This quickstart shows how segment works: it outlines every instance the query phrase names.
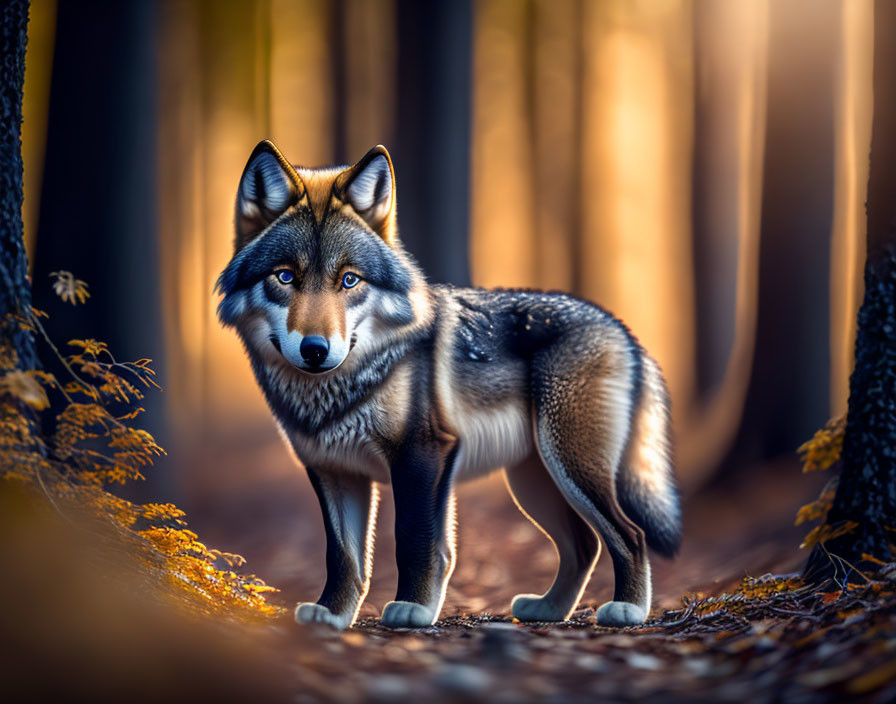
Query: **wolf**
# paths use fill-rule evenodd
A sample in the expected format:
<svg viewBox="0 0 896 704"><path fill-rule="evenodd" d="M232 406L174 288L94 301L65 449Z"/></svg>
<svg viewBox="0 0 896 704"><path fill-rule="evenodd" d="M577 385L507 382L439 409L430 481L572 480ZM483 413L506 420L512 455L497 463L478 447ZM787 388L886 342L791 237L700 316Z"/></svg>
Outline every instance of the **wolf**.
<svg viewBox="0 0 896 704"><path fill-rule="evenodd" d="M560 559L555 579L546 594L520 594L511 601L512 616L522 621L562 621L569 617L581 599L604 542L616 573L614 597L596 611L598 625L621 627L644 623L651 607L651 578L647 547L673 557L681 542L680 500L673 469L668 394L661 370L623 323L598 306L562 293L429 285L398 237L395 174L389 152L379 144L354 165L314 169L295 166L267 139L253 150L238 185L235 214L235 253L217 281L220 323L236 329L256 378L286 442L305 469L322 508L326 538L326 582L318 601L298 604L295 619L346 628L353 625L370 584L379 485L392 485L398 580L396 597L383 608L380 621L387 627L428 627L438 619L455 562L455 489L457 484L503 468L515 504L552 542Z"/></svg>

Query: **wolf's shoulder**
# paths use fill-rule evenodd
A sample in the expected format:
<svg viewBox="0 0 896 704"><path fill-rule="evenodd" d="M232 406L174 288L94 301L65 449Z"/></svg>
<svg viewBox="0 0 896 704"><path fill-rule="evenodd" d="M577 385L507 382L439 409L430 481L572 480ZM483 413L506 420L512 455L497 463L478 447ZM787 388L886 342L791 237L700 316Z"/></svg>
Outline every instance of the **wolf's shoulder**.
<svg viewBox="0 0 896 704"><path fill-rule="evenodd" d="M499 315L548 316L553 315L559 318L580 323L601 321L611 323L621 322L605 308L594 302L565 291L530 288L510 288L458 287L450 285L431 286L437 300L443 305L451 305L464 313L470 311L488 316Z"/></svg>

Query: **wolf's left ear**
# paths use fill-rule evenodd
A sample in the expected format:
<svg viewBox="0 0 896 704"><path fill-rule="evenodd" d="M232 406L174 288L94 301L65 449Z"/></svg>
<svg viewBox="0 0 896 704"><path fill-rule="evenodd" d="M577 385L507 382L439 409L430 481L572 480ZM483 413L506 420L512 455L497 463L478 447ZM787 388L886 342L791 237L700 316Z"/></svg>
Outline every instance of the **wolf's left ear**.
<svg viewBox="0 0 896 704"><path fill-rule="evenodd" d="M388 152L384 146L378 144L353 166L340 174L335 185L341 199L352 207L363 220L389 244L393 244L397 235L396 228L395 185L393 165Z"/></svg>
<svg viewBox="0 0 896 704"><path fill-rule="evenodd" d="M294 168L285 158L270 140L263 140L254 149L245 167L238 187L235 218L236 238L236 249L240 250L244 246L301 198L304 193L303 183Z"/></svg>

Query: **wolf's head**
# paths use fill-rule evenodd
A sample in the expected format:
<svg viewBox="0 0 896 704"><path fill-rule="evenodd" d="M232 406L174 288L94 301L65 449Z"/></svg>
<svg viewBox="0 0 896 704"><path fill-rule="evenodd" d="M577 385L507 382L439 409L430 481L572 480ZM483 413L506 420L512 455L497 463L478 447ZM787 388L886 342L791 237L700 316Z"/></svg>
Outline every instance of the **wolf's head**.
<svg viewBox="0 0 896 704"><path fill-rule="evenodd" d="M380 347L403 329L418 324L428 308L423 278L397 240L394 170L388 153L382 145L372 149L354 166L317 169L293 167L269 140L254 148L237 188L235 254L219 278L217 288L223 296L217 311L222 324L236 327L250 349L268 363L286 362L307 373L328 373L344 363L355 348L360 353Z"/></svg>

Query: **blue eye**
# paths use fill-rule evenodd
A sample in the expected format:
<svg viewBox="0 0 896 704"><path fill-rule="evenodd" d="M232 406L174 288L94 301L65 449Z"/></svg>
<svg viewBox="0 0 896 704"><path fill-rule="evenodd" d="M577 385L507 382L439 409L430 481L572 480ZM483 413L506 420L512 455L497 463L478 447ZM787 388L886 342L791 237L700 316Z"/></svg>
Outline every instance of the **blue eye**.
<svg viewBox="0 0 896 704"><path fill-rule="evenodd" d="M352 288L358 284L362 279L356 274L352 272L347 272L343 275L341 284L344 289L348 289Z"/></svg>
<svg viewBox="0 0 896 704"><path fill-rule="evenodd" d="M276 272L276 276L279 282L283 284L291 284L294 280L294 275L291 271L283 269Z"/></svg>

